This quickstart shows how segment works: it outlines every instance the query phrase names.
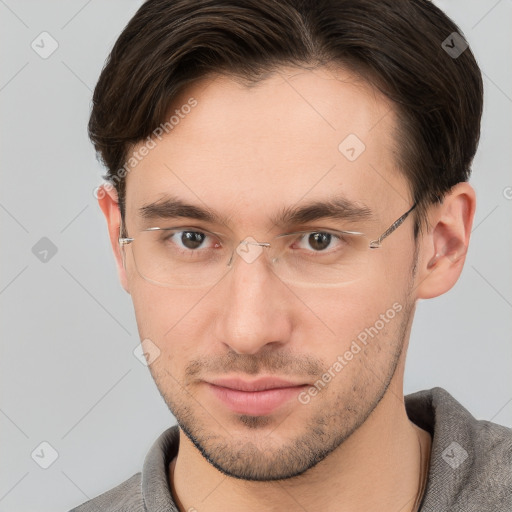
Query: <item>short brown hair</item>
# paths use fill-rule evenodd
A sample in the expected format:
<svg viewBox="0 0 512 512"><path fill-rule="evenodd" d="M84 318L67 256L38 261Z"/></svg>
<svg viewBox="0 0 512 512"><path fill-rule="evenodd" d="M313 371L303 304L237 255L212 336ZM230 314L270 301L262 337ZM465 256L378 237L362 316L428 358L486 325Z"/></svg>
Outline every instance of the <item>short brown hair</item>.
<svg viewBox="0 0 512 512"><path fill-rule="evenodd" d="M95 88L89 127L90 138L108 170L105 178L113 183L118 191L121 214L125 211L125 174L116 174L124 166L129 148L151 135L155 128L165 122L171 102L190 83L210 73L226 73L255 82L283 64L309 68L334 63L356 72L394 102L399 121L398 132L395 137L398 149L398 166L410 183L412 196L417 203L415 237L421 229L428 204L438 201L457 183L469 179L471 165L479 140L483 98L483 86L480 70L469 47L455 58L441 44L457 31L456 39L463 41L459 27L428 0L146 0L120 35L112 50Z"/></svg>

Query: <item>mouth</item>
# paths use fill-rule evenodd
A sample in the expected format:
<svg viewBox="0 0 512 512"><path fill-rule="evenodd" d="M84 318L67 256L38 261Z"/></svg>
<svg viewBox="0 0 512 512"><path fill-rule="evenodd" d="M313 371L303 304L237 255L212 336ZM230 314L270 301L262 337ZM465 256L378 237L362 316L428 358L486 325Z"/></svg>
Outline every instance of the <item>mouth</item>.
<svg viewBox="0 0 512 512"><path fill-rule="evenodd" d="M216 379L206 383L210 391L216 399L233 412L240 414L255 416L261 416L270 414L297 396L303 389L311 385L303 382L293 382L273 377L266 377L251 381L235 378Z"/></svg>

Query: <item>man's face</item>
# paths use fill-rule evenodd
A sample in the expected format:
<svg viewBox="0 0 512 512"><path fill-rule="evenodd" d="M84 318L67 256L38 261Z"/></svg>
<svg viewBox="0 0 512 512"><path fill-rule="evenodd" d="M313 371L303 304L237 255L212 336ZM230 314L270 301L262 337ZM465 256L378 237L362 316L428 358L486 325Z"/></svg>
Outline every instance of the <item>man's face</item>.
<svg viewBox="0 0 512 512"><path fill-rule="evenodd" d="M263 253L250 264L236 254L231 269L217 283L188 289L159 286L144 279L135 268L129 246L126 250L126 275L135 310L141 340L149 339L161 352L149 366L155 382L182 429L211 463L226 474L245 479L268 480L299 475L329 454L363 423L388 389L407 339L414 305L411 291L414 244L410 218L377 249L367 250L364 268L344 283L327 287L303 286L282 281L273 271ZM235 242L251 237L259 242L268 242L276 235L294 230L349 229L365 232L373 240L412 205L407 183L396 168L395 115L388 102L368 86L345 71L311 70L283 69L249 88L227 77L208 78L189 88L172 106L182 114L177 124L127 175L126 220L127 235L136 239L141 229L150 227L191 226L209 231L227 233ZM356 221L325 218L302 224L276 226L269 222L286 208L339 197L372 210L372 216ZM172 195L189 204L211 209L227 220L221 224L186 218L143 220L139 209ZM262 394L226 391L211 385L215 380L231 377L250 382L270 375L303 387ZM192 97L198 102L192 109L179 110ZM366 149L352 136L340 145L351 134L356 134Z"/></svg>

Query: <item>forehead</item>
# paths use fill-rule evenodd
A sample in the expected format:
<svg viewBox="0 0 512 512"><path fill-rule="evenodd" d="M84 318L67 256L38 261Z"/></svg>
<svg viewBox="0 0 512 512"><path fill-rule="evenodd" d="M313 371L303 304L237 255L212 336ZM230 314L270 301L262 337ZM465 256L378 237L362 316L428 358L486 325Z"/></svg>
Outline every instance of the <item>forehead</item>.
<svg viewBox="0 0 512 512"><path fill-rule="evenodd" d="M127 176L126 206L128 215L137 213L142 206L168 195L177 196L190 203L206 206L226 217L234 217L241 223L266 223L273 212L303 201L317 200L341 192L347 199L367 205L379 203L384 208L397 202L400 208L407 205L407 184L396 168L394 131L396 121L394 111L389 102L361 79L344 70L323 68L312 70L281 68L255 85L249 86L228 76L207 77L188 88L174 101L169 114L170 123L151 149L135 162ZM141 150L143 143L134 147L128 154Z"/></svg>

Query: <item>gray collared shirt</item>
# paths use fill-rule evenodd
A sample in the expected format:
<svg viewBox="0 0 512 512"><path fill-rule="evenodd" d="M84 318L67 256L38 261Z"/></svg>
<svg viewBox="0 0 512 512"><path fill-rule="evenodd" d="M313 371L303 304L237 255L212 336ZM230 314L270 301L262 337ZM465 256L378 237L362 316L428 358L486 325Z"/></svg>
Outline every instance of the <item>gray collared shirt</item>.
<svg viewBox="0 0 512 512"><path fill-rule="evenodd" d="M420 509L421 512L512 512L512 429L487 421L476 419L444 389L437 387L430 390L419 391L405 397L406 412L411 421L432 434L432 443L428 481ZM169 463L178 453L179 435L178 426L173 426L162 433L152 446L145 459L142 472L137 473L123 483L74 509L71 512L179 512L170 492L168 473Z"/></svg>

